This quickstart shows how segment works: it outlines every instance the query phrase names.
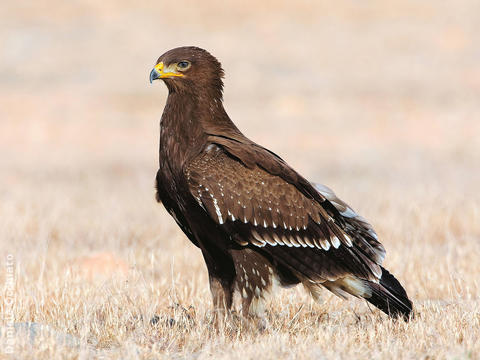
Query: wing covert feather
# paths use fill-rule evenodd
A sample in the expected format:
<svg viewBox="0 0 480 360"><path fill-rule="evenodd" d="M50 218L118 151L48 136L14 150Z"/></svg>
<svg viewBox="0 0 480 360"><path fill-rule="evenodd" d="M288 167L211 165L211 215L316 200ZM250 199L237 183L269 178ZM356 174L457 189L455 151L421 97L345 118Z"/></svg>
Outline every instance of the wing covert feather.
<svg viewBox="0 0 480 360"><path fill-rule="evenodd" d="M249 167L231 156L221 147L211 143L200 155L189 164L185 171L191 194L210 216L215 221L226 230L237 243L243 246L252 246L261 248L279 261L309 280L321 282L336 279L349 274L354 274L363 278L375 280L381 276L381 269L375 259L361 247L356 246L341 225L343 221L336 222L319 202L306 196L295 187L279 176L272 174L257 166Z"/></svg>

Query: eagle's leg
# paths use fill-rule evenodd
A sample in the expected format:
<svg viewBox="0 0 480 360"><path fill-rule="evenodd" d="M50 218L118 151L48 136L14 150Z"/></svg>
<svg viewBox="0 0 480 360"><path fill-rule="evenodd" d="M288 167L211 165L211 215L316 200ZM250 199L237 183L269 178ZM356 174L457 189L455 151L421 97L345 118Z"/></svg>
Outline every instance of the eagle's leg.
<svg viewBox="0 0 480 360"><path fill-rule="evenodd" d="M212 295L213 302L213 306L216 311L228 311L232 308L233 292L230 285L223 283L221 279L212 274L209 274L209 278L210 288Z"/></svg>
<svg viewBox="0 0 480 360"><path fill-rule="evenodd" d="M202 249L202 253L204 257L207 266L209 277L210 288L212 296L214 310L218 315L227 313L231 310L233 299L235 273L235 269L231 257L223 252L216 249Z"/></svg>
<svg viewBox="0 0 480 360"><path fill-rule="evenodd" d="M272 264L264 257L256 252L248 249L242 250L231 250L234 261L237 275L236 278L236 288L242 299L242 313L244 317L254 319L259 330L266 330L268 323L265 313L265 302L272 290L274 278L274 270Z"/></svg>

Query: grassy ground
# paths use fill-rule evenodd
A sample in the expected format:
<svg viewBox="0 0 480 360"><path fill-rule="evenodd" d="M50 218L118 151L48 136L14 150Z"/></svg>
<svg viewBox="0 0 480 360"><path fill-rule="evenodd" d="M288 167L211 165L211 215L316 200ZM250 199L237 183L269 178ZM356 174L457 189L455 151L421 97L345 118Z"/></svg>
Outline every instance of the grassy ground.
<svg viewBox="0 0 480 360"><path fill-rule="evenodd" d="M37 359L70 358L276 358L480 358L480 195L477 188L480 181L480 54L477 47L480 30L480 7L476 1L446 2L380 1L328 3L241 3L227 6L211 0L200 2L63 2L52 0L46 3L9 2L0 13L0 241L2 297L0 343L6 350L8 318L13 313L15 323L34 322L50 326L43 340L16 335L13 357ZM219 57L227 73L225 103L232 118L247 135L275 151L308 178L329 185L375 226L387 250L386 266L404 284L415 305L416 319L409 323L391 321L359 300L343 301L325 292L323 303L313 303L300 288L278 292L269 307L269 328L261 333L247 323L234 319L218 331L212 327L207 276L200 253L181 233L174 222L154 200L153 181L157 166L158 124L167 91L160 83L149 86L146 78L156 58L168 48L187 44L203 46ZM13 292L8 292L10 261L12 255L16 280ZM59 334L70 334L78 341L73 347L59 340ZM149 323L154 314L158 315L157 325Z"/></svg>

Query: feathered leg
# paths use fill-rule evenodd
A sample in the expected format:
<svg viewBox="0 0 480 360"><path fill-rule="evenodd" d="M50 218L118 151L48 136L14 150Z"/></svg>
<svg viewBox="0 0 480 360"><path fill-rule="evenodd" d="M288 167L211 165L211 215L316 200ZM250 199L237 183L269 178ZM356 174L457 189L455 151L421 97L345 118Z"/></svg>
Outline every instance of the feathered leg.
<svg viewBox="0 0 480 360"><path fill-rule="evenodd" d="M209 277L210 289L212 294L213 306L215 312L222 317L231 310L233 299L235 272L235 268L232 259L226 254L214 248L210 248L207 250L202 249L202 253L204 257L207 266Z"/></svg>

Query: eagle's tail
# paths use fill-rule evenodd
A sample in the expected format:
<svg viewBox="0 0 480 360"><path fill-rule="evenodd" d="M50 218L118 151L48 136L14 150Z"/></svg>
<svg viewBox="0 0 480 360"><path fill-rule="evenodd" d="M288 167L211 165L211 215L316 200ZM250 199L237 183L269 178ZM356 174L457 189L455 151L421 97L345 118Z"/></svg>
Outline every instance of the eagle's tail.
<svg viewBox="0 0 480 360"><path fill-rule="evenodd" d="M335 294L343 298L347 298L349 294L366 300L393 318L403 317L407 322L412 315L412 303L408 298L406 292L397 279L381 266L382 272L382 276L378 282L365 280L352 276L348 276L332 281L326 281L321 284ZM315 298L319 290L314 288L312 283L304 282L305 285Z"/></svg>
<svg viewBox="0 0 480 360"><path fill-rule="evenodd" d="M371 296L364 296L366 300L390 316L396 318L401 317L408 321L413 314L412 309L412 303L409 299L405 290L396 278L385 269L382 266L382 276L379 283L367 281L365 283L371 291Z"/></svg>

